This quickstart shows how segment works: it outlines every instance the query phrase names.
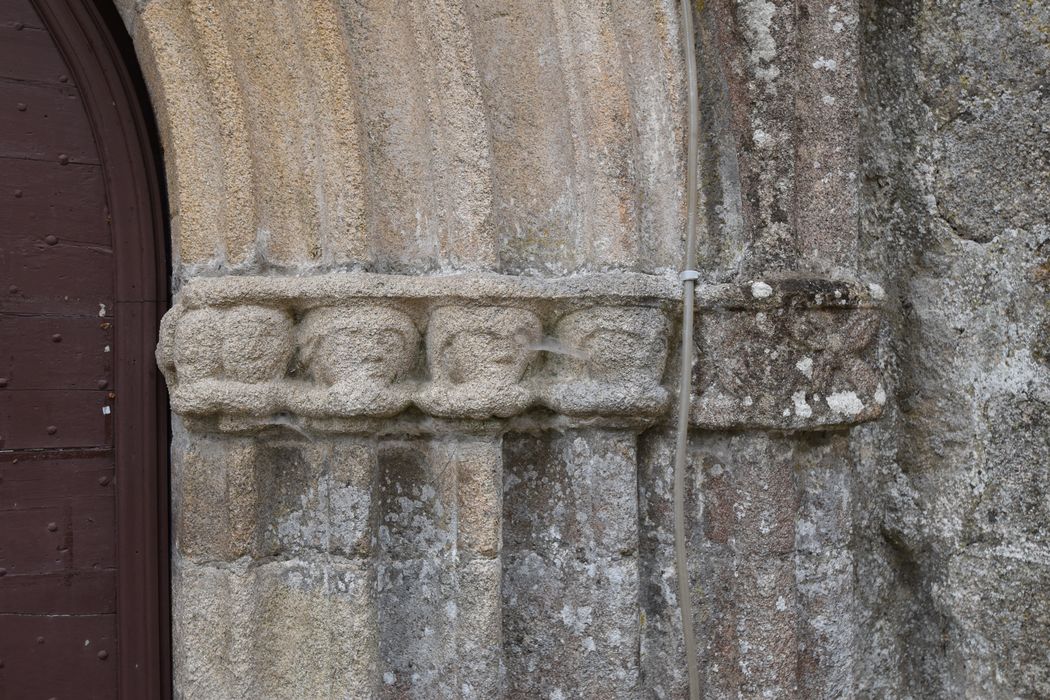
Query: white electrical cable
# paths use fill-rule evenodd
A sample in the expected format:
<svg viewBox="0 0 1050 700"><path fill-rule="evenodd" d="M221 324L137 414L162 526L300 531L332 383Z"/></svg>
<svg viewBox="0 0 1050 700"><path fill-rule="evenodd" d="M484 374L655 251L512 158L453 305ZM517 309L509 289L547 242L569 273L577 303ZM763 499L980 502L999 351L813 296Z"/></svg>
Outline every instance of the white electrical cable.
<svg viewBox="0 0 1050 700"><path fill-rule="evenodd" d="M684 498L687 455L693 355L694 307L695 284L700 276L695 269L695 253L697 205L697 164L699 113L695 43L691 0L681 0L681 17L687 74L688 117L687 166L687 211L686 244L683 271L680 275L683 285L682 345L678 397L677 426L673 494L675 565L677 575L678 601L681 617L688 676L690 700L699 700L699 674L685 538Z"/></svg>

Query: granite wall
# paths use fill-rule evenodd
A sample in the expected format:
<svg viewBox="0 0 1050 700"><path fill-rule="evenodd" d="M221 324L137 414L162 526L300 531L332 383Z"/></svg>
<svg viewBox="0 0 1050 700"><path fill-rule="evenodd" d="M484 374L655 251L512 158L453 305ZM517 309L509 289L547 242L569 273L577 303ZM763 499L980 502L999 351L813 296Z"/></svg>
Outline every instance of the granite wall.
<svg viewBox="0 0 1050 700"><path fill-rule="evenodd" d="M858 452L858 560L857 577L863 582L864 692L929 697L1033 698L1050 696L1050 597L1050 369L1047 352L1050 342L1050 153L1047 67L1050 62L1050 5L1044 2L952 2L865 2L862 47L865 65L862 238L866 268L886 284L887 355L885 368L895 399L881 422L863 429Z"/></svg>

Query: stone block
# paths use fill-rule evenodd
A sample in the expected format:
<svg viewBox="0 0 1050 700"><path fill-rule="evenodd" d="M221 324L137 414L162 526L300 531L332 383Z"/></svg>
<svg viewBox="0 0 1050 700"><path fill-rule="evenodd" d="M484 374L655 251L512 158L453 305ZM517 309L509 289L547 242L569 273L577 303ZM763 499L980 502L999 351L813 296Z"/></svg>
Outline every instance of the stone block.
<svg viewBox="0 0 1050 700"><path fill-rule="evenodd" d="M329 697L373 697L378 684L377 663L377 611L374 595L374 571L369 563L311 557L261 564L252 571L254 611L251 648L252 688L256 697L277 698Z"/></svg>
<svg viewBox="0 0 1050 700"><path fill-rule="evenodd" d="M876 339L881 317L873 305L881 290L860 290L852 283L788 278L779 280L755 281L721 299L708 301L708 309L701 310L695 333L699 356L694 369L693 423L709 429L746 428L785 430L821 430L852 425L878 417L887 399L875 361Z"/></svg>
<svg viewBox="0 0 1050 700"><path fill-rule="evenodd" d="M176 452L174 461L173 512L176 550L184 557L195 560L232 561L253 552L256 544L256 529L259 517L259 487L257 476L259 448L252 440L220 441L203 438L184 451Z"/></svg>
<svg viewBox="0 0 1050 700"><path fill-rule="evenodd" d="M244 562L223 566L195 563L176 557L172 567L173 677L177 697L183 700L249 697L252 691L252 640L255 603L250 588L250 575Z"/></svg>
<svg viewBox="0 0 1050 700"><path fill-rule="evenodd" d="M588 430L558 435L508 437L505 448L503 579L503 625L510 696L618 697L630 696L638 691L639 668L637 663L639 578L635 437L625 432Z"/></svg>

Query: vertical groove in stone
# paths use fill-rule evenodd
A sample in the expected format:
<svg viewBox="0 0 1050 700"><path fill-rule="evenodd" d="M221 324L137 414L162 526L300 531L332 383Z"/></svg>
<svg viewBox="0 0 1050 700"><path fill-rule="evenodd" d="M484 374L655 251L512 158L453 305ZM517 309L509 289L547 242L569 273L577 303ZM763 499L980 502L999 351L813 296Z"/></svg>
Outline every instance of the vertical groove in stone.
<svg viewBox="0 0 1050 700"><path fill-rule="evenodd" d="M155 93L171 92L171 108L159 110L162 122L176 120L181 126L164 130L169 155L177 245L183 262L286 267L349 266L400 273L470 269L549 274L606 268L656 270L674 267L680 224L681 59L673 10L666 0L633 0L630 8L556 0L539 3L495 2L483 6L461 0L257 2L244 0L156 0L143 8L135 24L145 27L144 51L162 68L150 80Z"/></svg>
<svg viewBox="0 0 1050 700"><path fill-rule="evenodd" d="M860 644L856 606L856 578L853 536L854 491L853 478L854 469L849 435L833 434L826 437L814 438L796 446L796 489L799 501L795 527L796 571L799 606L799 694L804 697L830 699L857 695L857 661Z"/></svg>
<svg viewBox="0 0 1050 700"><path fill-rule="evenodd" d="M247 555L254 551L258 504L255 471L258 454L254 440L217 440L199 437L190 444L184 443L185 435L177 425L172 464L172 512L175 535L172 576L174 682L184 698L238 697L246 694L251 680L249 643L251 627L251 602L245 586Z"/></svg>
<svg viewBox="0 0 1050 700"><path fill-rule="evenodd" d="M677 3L672 0L628 0L616 4L611 15L619 38L619 59L622 63L630 105L631 122L625 130L631 140L630 155L624 154L630 180L635 183L634 202L636 231L632 232L638 249L637 269L647 272L678 268L681 264L684 226L684 129L686 110L683 53Z"/></svg>
<svg viewBox="0 0 1050 700"><path fill-rule="evenodd" d="M380 447L380 514L378 565L378 594L382 697L393 698L457 697L456 666L448 661L455 658L455 625L458 614L456 556L456 507L457 493L455 468L446 460L432 458L430 446L425 439L385 440Z"/></svg>
<svg viewBox="0 0 1050 700"><path fill-rule="evenodd" d="M502 565L500 554L502 548L503 484L502 438L460 438L434 444L435 458L446 462L456 473L457 501L457 616L455 627L458 690L464 698L496 698L502 695L505 679L502 639Z"/></svg>
<svg viewBox="0 0 1050 700"><path fill-rule="evenodd" d="M470 3L466 6L491 140L493 191L493 223L500 244L499 259L504 273L564 273L579 267L583 233L574 225L575 193L574 156L566 87L560 64L554 19L549 0L525 3L514 0L499 0L487 3Z"/></svg>
<svg viewBox="0 0 1050 700"><path fill-rule="evenodd" d="M859 42L859 16L857 0L820 0L807 3L798 20L799 60L794 72L798 87L796 107L799 123L796 174L797 219L801 267L814 273L851 272L856 261L859 231L858 204L859 75L858 70Z"/></svg>
<svg viewBox="0 0 1050 700"><path fill-rule="evenodd" d="M654 696L671 698L688 697L688 681L675 575L672 496L675 434L666 428L655 428L642 434L639 440L638 477L640 587L640 663L641 687ZM730 697L707 677L712 643L718 638L719 619L711 603L717 590L725 586L725 575L720 581L712 574L710 546L702 536L701 526L704 513L701 491L702 472L698 469L695 451L688 454L685 502L690 581L696 633L698 641L703 684L701 698ZM719 666L717 679L731 678L736 666Z"/></svg>
<svg viewBox="0 0 1050 700"><path fill-rule="evenodd" d="M310 0L302 3L296 16L299 34L303 42L309 88L316 102L317 137L315 158L318 175L317 199L323 262L336 265L347 264L366 267L372 262L373 254L368 235L367 212L365 199L366 177L364 167L363 136L354 71L349 54L345 16L335 0Z"/></svg>
<svg viewBox="0 0 1050 700"><path fill-rule="evenodd" d="M713 42L721 58L718 67L705 60L708 81L726 80L729 130L735 139L744 220L750 241L739 272L748 276L793 270L822 274L853 273L857 254L858 226L858 13L856 1L796 3L790 0L759 0L733 5L710 3L700 21L702 41ZM721 178L735 178L735 173L720 173Z"/></svg>
<svg viewBox="0 0 1050 700"><path fill-rule="evenodd" d="M357 699L375 698L378 693L380 674L376 548L379 510L379 467L377 441L371 438L351 438L335 442L329 476L328 517L330 532L328 549L333 565L328 584L332 599L327 629L330 647L333 651L329 696Z"/></svg>
<svg viewBox="0 0 1050 700"><path fill-rule="evenodd" d="M590 256L590 233L589 226L598 224L594 221L595 197L592 174L587 167L588 143L584 111L585 96L574 78L573 70L577 68L573 49L576 38L570 25L569 9L564 0L550 0L563 84L567 99L566 103L569 126L568 132L572 145L572 159L571 163L574 205L569 214L571 218L570 230L575 231L580 243L580 251L574 267L585 266Z"/></svg>
<svg viewBox="0 0 1050 700"><path fill-rule="evenodd" d="M350 439L321 443L262 443L251 440L220 440L198 437L191 446L174 451L174 509L177 538L173 573L176 680L185 697L258 697L275 698L328 697L374 698L378 684L378 639L374 552L377 473L375 441Z"/></svg>
<svg viewBox="0 0 1050 700"><path fill-rule="evenodd" d="M504 684L501 602L502 449L499 437L451 436L440 441L412 440L388 442L382 450L382 505L380 537L379 591L383 697L500 697Z"/></svg>
<svg viewBox="0 0 1050 700"><path fill-rule="evenodd" d="M214 108L207 90L200 89L206 84L206 70L199 47L195 42L192 20L181 0L155 0L144 8L134 29L144 72L148 78L152 98L165 146L174 266L207 262L221 251L223 236L221 226L223 207L222 192L214 184L223 180L220 137Z"/></svg>
<svg viewBox="0 0 1050 700"><path fill-rule="evenodd" d="M255 444L250 440L224 441L204 438L173 452L173 520L176 532L176 550L190 562L212 564L233 561L254 551L256 521L258 517L258 495L254 465L257 454Z"/></svg>
<svg viewBox="0 0 1050 700"><path fill-rule="evenodd" d="M262 3L251 0L228 0L223 3L224 32L251 118L248 127L253 171L257 189L256 204L258 242L268 261L277 264L314 263L320 258L318 203L317 196L318 178L314 98L306 86L303 47L293 19L298 3L288 1Z"/></svg>
<svg viewBox="0 0 1050 700"><path fill-rule="evenodd" d="M708 279L722 281L736 277L742 268L750 249L748 203L742 193L741 154L738 150L739 106L739 81L726 72L735 65L727 59L721 38L725 35L727 18L720 5L708 2L696 15L697 48L696 53L698 68L701 135L699 147L698 203L700 210L698 223L697 252L698 269L707 273Z"/></svg>
<svg viewBox="0 0 1050 700"><path fill-rule="evenodd" d="M463 0L414 0L410 18L420 50L419 71L429 110L429 128L433 152L434 224L442 269L498 269L498 253L491 215L493 196L488 126L482 102L473 46L467 24Z"/></svg>
<svg viewBox="0 0 1050 700"><path fill-rule="evenodd" d="M215 4L201 0L190 0L188 6L193 28L201 47L200 55L204 62L207 85L202 87L214 105L221 155L222 177L219 184L222 197L222 218L219 224L223 233L225 257L230 264L237 265L248 261L254 256L256 235L255 192L248 135L248 118L242 90L236 76L234 64L229 51L222 18Z"/></svg>
<svg viewBox="0 0 1050 700"><path fill-rule="evenodd" d="M374 547L376 512L377 460L375 440L350 438L319 443L289 443L268 445L257 466L261 488L256 550L246 572L245 595L252 614L241 627L250 644L243 652L250 661L251 697L275 698L328 697L374 697L378 683L378 641Z"/></svg>
<svg viewBox="0 0 1050 700"><path fill-rule="evenodd" d="M796 236L795 154L797 131L793 74L797 63L796 10L794 1L785 0L757 0L732 6L720 3L706 5L714 17L714 35L724 63L721 72L728 84L729 117L738 154L744 222L749 232L750 245L743 263L742 274L758 274L793 268L799 256Z"/></svg>
<svg viewBox="0 0 1050 700"><path fill-rule="evenodd" d="M369 234L375 254L377 271L396 272L426 271L434 268L438 255L438 243L436 236L433 147L431 143L430 116L426 95L418 86L423 61L411 19L411 3L369 0L353 3L342 0L360 105L365 136L364 150L367 163Z"/></svg>
<svg viewBox="0 0 1050 700"><path fill-rule="evenodd" d="M568 92L574 146L577 193L577 225L585 233L586 268L635 268L639 259L638 222L639 215L636 205L636 187L631 173L633 150L632 118L625 71L622 62L622 48L615 24L613 8L609 2L583 3L555 0L554 7L562 64Z"/></svg>
<svg viewBox="0 0 1050 700"><path fill-rule="evenodd" d="M206 700L219 697L246 697L249 691L247 682L250 677L243 663L234 663L231 652L235 643L234 637L249 617L231 596L230 572L225 569L189 564L176 552L172 558L172 628L174 664L173 669L173 686L177 689L180 700Z"/></svg>
<svg viewBox="0 0 1050 700"><path fill-rule="evenodd" d="M800 611L796 584L795 525L798 502L792 464L792 441L754 432L735 435L702 434L692 441L693 463L703 474L703 504L697 553L692 562L693 576L702 592L697 610L706 625L701 638L709 641L701 653L703 682L714 697L740 694L747 697L795 697L798 693Z"/></svg>
<svg viewBox="0 0 1050 700"><path fill-rule="evenodd" d="M520 435L506 436L504 454L503 617L509 696L516 697L635 697L640 691L638 662L639 638L638 604L639 600L638 517L635 435L618 430L571 430L563 434Z"/></svg>

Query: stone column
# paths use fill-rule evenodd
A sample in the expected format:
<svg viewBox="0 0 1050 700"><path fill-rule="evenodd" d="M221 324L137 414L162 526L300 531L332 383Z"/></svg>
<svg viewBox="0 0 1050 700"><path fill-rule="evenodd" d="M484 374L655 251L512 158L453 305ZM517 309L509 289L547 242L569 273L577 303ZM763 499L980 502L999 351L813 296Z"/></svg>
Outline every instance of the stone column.
<svg viewBox="0 0 1050 700"><path fill-rule="evenodd" d="M378 685L378 638L373 551L375 535L376 441L352 438L309 444L254 439L218 440L197 437L179 461L175 495L176 551L173 572L177 685L179 698L248 697L289 698L303 696L362 698L375 697Z"/></svg>
<svg viewBox="0 0 1050 700"><path fill-rule="evenodd" d="M380 518L379 601L383 697L440 697L493 698L501 695L503 680L501 605L501 577L502 467L501 440L496 436L455 435L432 439L390 440L384 445L381 458L382 514Z"/></svg>
<svg viewBox="0 0 1050 700"><path fill-rule="evenodd" d="M622 430L590 429L512 436L507 443L504 615L510 697L641 697L638 662L639 628L637 614L639 587L636 434Z"/></svg>
<svg viewBox="0 0 1050 700"><path fill-rule="evenodd" d="M706 4L700 12L700 60L708 103L707 163L718 163L718 174L706 179L704 197L722 208L712 212L709 240L701 245L710 278L729 281L698 288L697 361L694 370L693 440L694 591L708 694L766 697L839 697L850 694L852 565L846 544L851 533L848 427L879 415L886 398L874 366L881 289L858 279L858 35L857 2L773 1Z"/></svg>
<svg viewBox="0 0 1050 700"><path fill-rule="evenodd" d="M377 445L374 439L350 437L305 444L295 441L262 444L257 470L259 551L247 567L251 573L250 587L242 593L252 608L249 646L244 650L249 659L251 694L256 697L293 698L303 694L347 698L374 698L377 690L378 640L374 546L376 514Z"/></svg>
<svg viewBox="0 0 1050 700"><path fill-rule="evenodd" d="M670 396L661 383L666 368L669 327L665 313L676 287L666 279L628 273L548 281L484 275L450 278L411 278L359 273L298 278L246 277L193 281L166 318L160 353L189 454L207 445L215 460L179 477L182 490L204 481L201 522L247 541L240 548L203 539L202 559L176 573L180 672L187 688L214 689L219 695L492 698L537 693L625 697L639 694L638 545L636 435L666 412ZM226 465L223 455L243 445L249 456ZM208 653L200 655L183 640L209 639ZM196 532L179 520L179 533ZM213 549L227 558L215 565Z"/></svg>

